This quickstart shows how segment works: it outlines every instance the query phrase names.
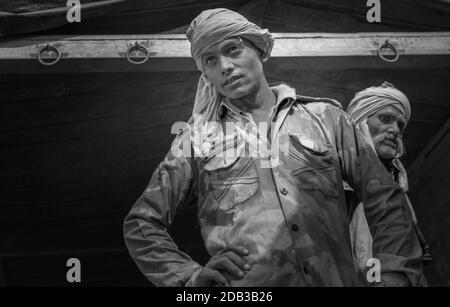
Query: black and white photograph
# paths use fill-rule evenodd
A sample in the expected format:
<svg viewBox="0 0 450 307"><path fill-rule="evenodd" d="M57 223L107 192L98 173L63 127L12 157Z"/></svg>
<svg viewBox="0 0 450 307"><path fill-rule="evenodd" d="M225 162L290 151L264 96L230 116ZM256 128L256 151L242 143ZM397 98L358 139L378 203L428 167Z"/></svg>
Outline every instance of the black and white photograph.
<svg viewBox="0 0 450 307"><path fill-rule="evenodd" d="M154 287L175 288L171 302L271 302L282 298L273 288L312 287L450 287L450 0L214 0L0 0L0 287ZM218 292L193 292L194 287L226 289Z"/></svg>

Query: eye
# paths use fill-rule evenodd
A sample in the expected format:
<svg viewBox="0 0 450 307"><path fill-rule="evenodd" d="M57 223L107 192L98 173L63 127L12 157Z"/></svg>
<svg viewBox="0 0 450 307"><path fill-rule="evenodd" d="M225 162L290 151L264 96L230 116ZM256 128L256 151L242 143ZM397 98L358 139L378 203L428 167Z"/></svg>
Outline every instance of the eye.
<svg viewBox="0 0 450 307"><path fill-rule="evenodd" d="M227 53L230 54L237 54L240 50L241 49L237 44L234 44L230 45L227 49Z"/></svg>
<svg viewBox="0 0 450 307"><path fill-rule="evenodd" d="M204 64L208 66L212 66L213 65L215 61L215 57L213 56L206 56L208 57L204 58Z"/></svg>
<svg viewBox="0 0 450 307"><path fill-rule="evenodd" d="M386 124L390 123L390 117L386 115L381 115L380 114L379 119L382 123Z"/></svg>

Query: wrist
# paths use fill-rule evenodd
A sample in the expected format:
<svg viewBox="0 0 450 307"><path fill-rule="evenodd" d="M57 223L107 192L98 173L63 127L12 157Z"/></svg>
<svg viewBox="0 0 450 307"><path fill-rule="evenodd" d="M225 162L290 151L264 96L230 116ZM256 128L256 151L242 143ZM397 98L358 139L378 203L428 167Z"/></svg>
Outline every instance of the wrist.
<svg viewBox="0 0 450 307"><path fill-rule="evenodd" d="M197 287L197 278L199 274L203 268L204 267L200 267L194 271L188 280L185 285L187 287Z"/></svg>

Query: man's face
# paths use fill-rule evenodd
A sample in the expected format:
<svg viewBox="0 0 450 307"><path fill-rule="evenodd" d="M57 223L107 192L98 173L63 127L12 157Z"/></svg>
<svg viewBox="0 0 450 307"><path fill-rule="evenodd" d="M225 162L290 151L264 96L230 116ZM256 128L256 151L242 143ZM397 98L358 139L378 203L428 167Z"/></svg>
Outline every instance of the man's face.
<svg viewBox="0 0 450 307"><path fill-rule="evenodd" d="M206 75L218 92L223 95L232 99L239 99L258 92L263 76L263 71L262 62L259 54L253 46L248 41L237 38L229 38L209 48L203 55L201 59Z"/></svg>
<svg viewBox="0 0 450 307"><path fill-rule="evenodd" d="M367 122L378 157L383 160L389 160L394 158L398 150L398 146L402 140L403 133L406 125L406 118L395 106L387 106L374 114L368 118Z"/></svg>

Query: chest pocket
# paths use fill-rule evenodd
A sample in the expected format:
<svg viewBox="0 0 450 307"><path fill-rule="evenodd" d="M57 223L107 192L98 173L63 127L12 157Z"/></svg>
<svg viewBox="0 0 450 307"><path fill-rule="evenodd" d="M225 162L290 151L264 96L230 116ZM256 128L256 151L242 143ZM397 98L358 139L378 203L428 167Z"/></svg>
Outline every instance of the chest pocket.
<svg viewBox="0 0 450 307"><path fill-rule="evenodd" d="M259 179L254 159L250 157L245 157L245 143L240 137L234 137L223 142L206 156L202 163L206 184L210 192L218 203L221 210L229 210L247 201L258 191L259 185Z"/></svg>
<svg viewBox="0 0 450 307"><path fill-rule="evenodd" d="M313 140L311 137L303 135L289 134L289 166L292 173L296 179L300 188L308 190L315 190L319 191L325 195L331 197L337 197L339 196L335 166L333 162L333 158L331 145L319 140Z"/></svg>

